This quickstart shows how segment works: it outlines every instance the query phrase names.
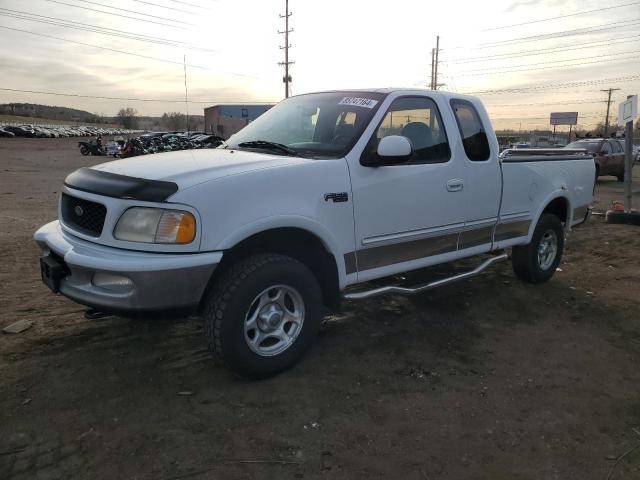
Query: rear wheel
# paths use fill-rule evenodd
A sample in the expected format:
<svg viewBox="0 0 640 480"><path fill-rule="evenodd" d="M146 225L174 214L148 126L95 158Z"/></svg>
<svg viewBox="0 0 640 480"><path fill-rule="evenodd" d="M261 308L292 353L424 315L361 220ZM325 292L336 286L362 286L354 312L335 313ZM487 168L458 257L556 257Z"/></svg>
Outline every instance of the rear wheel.
<svg viewBox="0 0 640 480"><path fill-rule="evenodd" d="M226 271L218 280L207 298L204 311L205 334L212 352L235 373L243 377L266 378L288 369L299 361L316 336L321 322L321 299L320 288L314 275L304 264L292 258L274 254L258 254L241 260Z"/></svg>
<svg viewBox="0 0 640 480"><path fill-rule="evenodd" d="M621 174L617 175L616 176L616 177L619 182L623 182L624 180L624 173Z"/></svg>
<svg viewBox="0 0 640 480"><path fill-rule="evenodd" d="M562 223L557 216L550 214L543 214L537 224L532 237L531 243L527 245L514 247L512 252L513 268L517 276L530 283L540 283L548 281L554 274L562 256L564 244L564 231Z"/></svg>
<svg viewBox="0 0 640 480"><path fill-rule="evenodd" d="M81 146L80 148L80 152L83 156L87 156L91 153L90 152L85 146Z"/></svg>

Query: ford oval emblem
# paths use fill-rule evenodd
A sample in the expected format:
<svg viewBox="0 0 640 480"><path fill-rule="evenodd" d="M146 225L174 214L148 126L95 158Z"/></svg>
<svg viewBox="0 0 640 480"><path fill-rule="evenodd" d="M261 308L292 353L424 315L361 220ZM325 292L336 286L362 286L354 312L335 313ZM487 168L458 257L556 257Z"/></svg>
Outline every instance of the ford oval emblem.
<svg viewBox="0 0 640 480"><path fill-rule="evenodd" d="M81 216L84 214L84 210L83 209L80 205L76 205L74 209L74 211L77 216Z"/></svg>

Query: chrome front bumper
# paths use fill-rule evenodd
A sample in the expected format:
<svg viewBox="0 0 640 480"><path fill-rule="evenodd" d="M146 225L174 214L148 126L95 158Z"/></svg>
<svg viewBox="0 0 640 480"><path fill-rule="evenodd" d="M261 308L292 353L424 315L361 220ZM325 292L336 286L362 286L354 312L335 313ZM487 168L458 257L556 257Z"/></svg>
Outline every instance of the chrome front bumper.
<svg viewBox="0 0 640 480"><path fill-rule="evenodd" d="M41 227L33 236L45 256L52 253L63 261L68 273L60 282L59 292L78 303L106 310L127 312L182 309L197 305L213 272L222 259L222 252L183 254L152 253L132 251L98 245L78 238L63 231L57 220Z"/></svg>

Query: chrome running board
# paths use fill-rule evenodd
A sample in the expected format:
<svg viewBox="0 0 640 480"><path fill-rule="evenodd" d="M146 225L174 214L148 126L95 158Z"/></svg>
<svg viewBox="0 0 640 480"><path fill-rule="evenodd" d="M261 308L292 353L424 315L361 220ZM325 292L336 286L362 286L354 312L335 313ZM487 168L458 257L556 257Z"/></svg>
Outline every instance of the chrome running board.
<svg viewBox="0 0 640 480"><path fill-rule="evenodd" d="M473 270L442 279L431 282L426 284L413 287L391 286L385 286L365 291L343 294L344 300L358 300L367 299L375 296L387 294L394 294L411 295L429 290L473 277L479 274L493 264L507 260L509 256L505 253L489 258Z"/></svg>

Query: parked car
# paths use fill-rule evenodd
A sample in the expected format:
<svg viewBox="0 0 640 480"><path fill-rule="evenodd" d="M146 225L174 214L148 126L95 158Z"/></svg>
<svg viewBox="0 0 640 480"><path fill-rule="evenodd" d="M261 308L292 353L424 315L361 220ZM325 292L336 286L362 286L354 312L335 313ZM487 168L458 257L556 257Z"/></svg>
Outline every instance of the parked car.
<svg viewBox="0 0 640 480"><path fill-rule="evenodd" d="M567 149L584 149L595 157L596 170L595 177L611 175L616 177L620 182L624 181L625 160L624 145L620 140L609 138L594 138L592 139L583 139L572 142L565 147Z"/></svg>
<svg viewBox="0 0 640 480"><path fill-rule="evenodd" d="M60 198L60 218L38 229L34 238L42 250L41 265L43 282L51 289L87 306L124 315L153 311L196 311L204 318L204 332L213 352L239 375L259 378L271 376L297 363L319 330L322 311L339 309L340 299L362 300L386 293L412 294L471 277L508 257L504 250L512 249L513 269L521 279L535 284L551 279L562 257L565 233L588 218L595 173L594 157L583 151L517 149L498 154L498 143L484 106L477 98L438 91L381 89L366 91L336 91L295 96L281 102L215 149L172 152L116 161L75 171L66 178ZM448 277L418 285L398 285L391 275L481 255L475 268L463 273L452 270Z"/></svg>
<svg viewBox="0 0 640 480"><path fill-rule="evenodd" d="M8 125L3 127L4 130L12 133L17 136L23 137L27 137L31 135L28 129L25 128L20 126L10 125Z"/></svg>
<svg viewBox="0 0 640 480"><path fill-rule="evenodd" d="M15 133L13 133L7 130L0 126L0 137L4 137L11 138L15 137Z"/></svg>

